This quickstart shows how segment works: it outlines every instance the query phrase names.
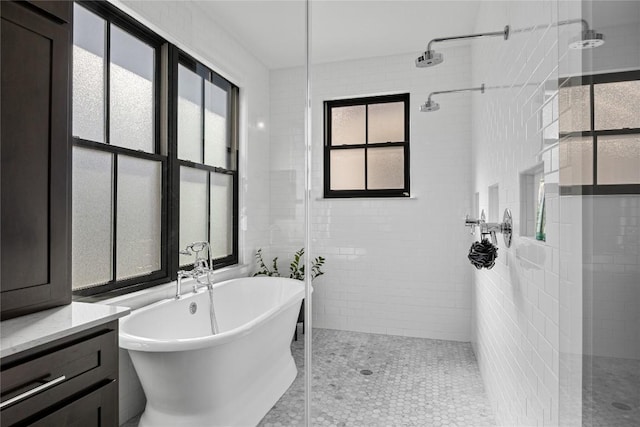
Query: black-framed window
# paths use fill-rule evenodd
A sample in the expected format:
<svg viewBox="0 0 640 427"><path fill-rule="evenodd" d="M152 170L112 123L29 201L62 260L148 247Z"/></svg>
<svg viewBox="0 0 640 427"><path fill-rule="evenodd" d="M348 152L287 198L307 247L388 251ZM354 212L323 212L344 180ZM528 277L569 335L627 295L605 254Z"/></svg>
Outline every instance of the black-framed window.
<svg viewBox="0 0 640 427"><path fill-rule="evenodd" d="M238 112L238 87L183 52L176 50L173 69L177 76L177 89L174 115L176 134L173 150L177 157L174 173L174 182L178 183L179 202L174 203L174 211L178 212L176 224L179 230L179 247L184 248L188 243L196 241L208 241L211 245L215 268L236 264L238 260L238 147L237 134ZM180 268L187 268L193 260L192 257L181 255L179 261Z"/></svg>
<svg viewBox="0 0 640 427"><path fill-rule="evenodd" d="M568 78L560 81L559 98L559 108L560 112L559 127L560 133L559 162L561 182L561 195L582 194L640 194L640 70Z"/></svg>
<svg viewBox="0 0 640 427"><path fill-rule="evenodd" d="M167 253L168 159L160 150L160 72L162 39L105 3L74 3L73 98L72 133L73 137L72 188L72 287L76 295L88 295L139 284L155 284L169 277Z"/></svg>
<svg viewBox="0 0 640 427"><path fill-rule="evenodd" d="M215 269L238 263L238 158L239 88L106 2L79 2L74 5L73 83L72 250L72 287L75 296L112 296L175 280L179 269L189 267L193 257L180 258L179 251L192 241L210 241Z"/></svg>
<svg viewBox="0 0 640 427"><path fill-rule="evenodd" d="M324 157L324 198L375 197L410 197L409 149L410 97L406 94L400 94L326 101L324 103L324 132L325 136Z"/></svg>

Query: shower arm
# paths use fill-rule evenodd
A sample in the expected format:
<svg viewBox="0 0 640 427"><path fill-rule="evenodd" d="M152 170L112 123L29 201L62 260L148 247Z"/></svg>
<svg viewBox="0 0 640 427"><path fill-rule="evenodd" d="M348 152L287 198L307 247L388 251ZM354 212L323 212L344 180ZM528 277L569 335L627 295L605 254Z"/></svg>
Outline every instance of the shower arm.
<svg viewBox="0 0 640 427"><path fill-rule="evenodd" d="M557 22L551 25L553 26L558 27L565 25L575 24L580 23L583 28L583 32L587 32L591 30L590 25L585 19L581 18L575 18ZM514 29L512 32L517 33L534 30L539 26L532 26L524 28L518 29Z"/></svg>
<svg viewBox="0 0 640 427"><path fill-rule="evenodd" d="M508 39L509 35L510 28L508 25L501 31L491 32L471 34L464 35L439 38L434 38L429 42L427 47L427 51L431 51L432 44L435 43L447 41L456 40L475 38L495 36L503 36L505 40Z"/></svg>
<svg viewBox="0 0 640 427"><path fill-rule="evenodd" d="M433 95L437 95L451 93L459 93L464 92L479 91L484 94L485 88L485 84L483 83L480 87L468 88L451 90L439 91L435 91L430 93L428 97L428 102L430 102Z"/></svg>
<svg viewBox="0 0 640 427"><path fill-rule="evenodd" d="M577 23L581 23L583 28L583 31L588 31L590 30L590 26L588 22L584 19L580 18L576 18L567 20L557 22L557 26L566 25Z"/></svg>

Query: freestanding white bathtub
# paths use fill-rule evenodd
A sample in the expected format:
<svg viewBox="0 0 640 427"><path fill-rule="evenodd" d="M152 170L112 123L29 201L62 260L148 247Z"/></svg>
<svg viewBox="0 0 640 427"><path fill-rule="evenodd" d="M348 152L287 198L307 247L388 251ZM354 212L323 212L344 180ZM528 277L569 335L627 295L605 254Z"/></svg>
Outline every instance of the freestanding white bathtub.
<svg viewBox="0 0 640 427"><path fill-rule="evenodd" d="M299 310L304 294L304 282L287 278L253 277L231 280L215 284L211 294L220 333L212 335L209 310L210 292L202 288L198 293L185 292L182 298L165 300L147 306L122 319L120 325L120 347L128 350L147 398L147 405L140 421L139 427L172 426L255 426L285 392L296 377L297 371L290 349ZM190 289L189 283L185 282L182 289Z"/></svg>

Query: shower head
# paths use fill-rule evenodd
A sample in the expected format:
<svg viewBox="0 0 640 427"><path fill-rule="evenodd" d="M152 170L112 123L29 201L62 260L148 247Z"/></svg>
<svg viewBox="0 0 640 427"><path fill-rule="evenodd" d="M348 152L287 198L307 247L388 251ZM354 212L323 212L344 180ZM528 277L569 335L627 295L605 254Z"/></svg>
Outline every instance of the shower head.
<svg viewBox="0 0 640 427"><path fill-rule="evenodd" d="M439 110L440 107L438 103L429 99L429 100L420 106L420 111L423 112L431 112Z"/></svg>
<svg viewBox="0 0 640 427"><path fill-rule="evenodd" d="M427 50L415 60L416 67L420 68L424 68L432 66L439 64L443 62L443 54L439 53L432 50Z"/></svg>
<svg viewBox="0 0 640 427"><path fill-rule="evenodd" d="M425 52L415 60L416 67L421 68L425 68L439 64L443 62L443 54L436 52L432 49L432 44L446 41L479 38L483 37L502 36L506 41L509 37L510 31L509 25L506 25L502 31L480 33L432 39L429 43Z"/></svg>
<svg viewBox="0 0 640 427"><path fill-rule="evenodd" d="M596 31L592 29L586 29L581 32L581 37L569 44L569 48L574 49L580 50L585 49L589 49L601 46L605 43L605 39L603 34Z"/></svg>
<svg viewBox="0 0 640 427"><path fill-rule="evenodd" d="M447 94L452 93L459 93L464 92L479 91L484 94L485 88L485 83L478 87L460 89L440 91L431 92L428 97L428 99L425 103L420 106L420 112L431 112L439 110L440 107L438 103L437 103L431 99L433 95Z"/></svg>

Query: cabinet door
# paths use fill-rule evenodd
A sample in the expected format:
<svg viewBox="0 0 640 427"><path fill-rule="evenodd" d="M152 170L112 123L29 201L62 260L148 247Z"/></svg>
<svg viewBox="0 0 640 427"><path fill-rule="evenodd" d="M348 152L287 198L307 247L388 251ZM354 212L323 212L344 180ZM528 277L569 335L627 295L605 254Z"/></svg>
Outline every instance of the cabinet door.
<svg viewBox="0 0 640 427"><path fill-rule="evenodd" d="M0 159L1 163L0 298L2 320L70 302L71 291L70 276L70 174L69 124L71 24L51 19L49 15L28 4L2 1L0 5L1 23L1 120Z"/></svg>
<svg viewBox="0 0 640 427"><path fill-rule="evenodd" d="M33 427L66 426L64 427L114 427L118 425L117 408L117 385L116 381L112 381L107 384L48 415L38 420L27 424Z"/></svg>

